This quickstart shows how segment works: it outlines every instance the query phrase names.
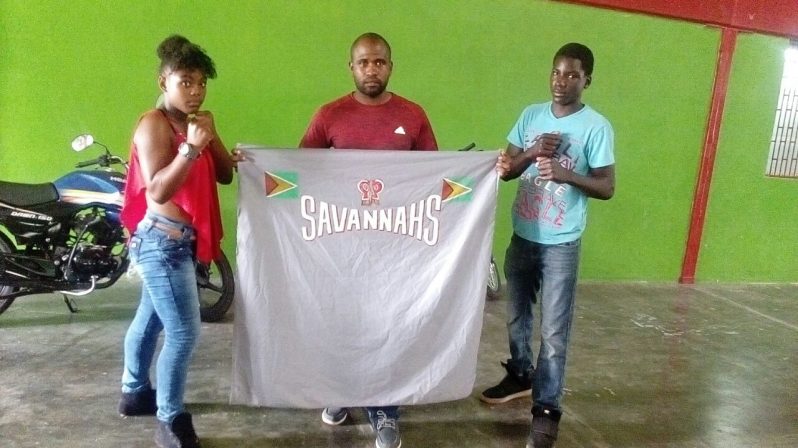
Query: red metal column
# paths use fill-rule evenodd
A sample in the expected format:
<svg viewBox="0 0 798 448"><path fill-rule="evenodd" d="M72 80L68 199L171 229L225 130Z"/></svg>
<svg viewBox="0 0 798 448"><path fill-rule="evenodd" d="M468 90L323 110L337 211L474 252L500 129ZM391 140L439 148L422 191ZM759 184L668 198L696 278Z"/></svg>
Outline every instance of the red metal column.
<svg viewBox="0 0 798 448"><path fill-rule="evenodd" d="M723 27L717 62L714 86L711 101L711 108L708 119L698 176L695 189L688 236L679 283L694 284L696 269L709 195L718 141L722 120L733 55L735 49L737 34L737 30Z"/></svg>

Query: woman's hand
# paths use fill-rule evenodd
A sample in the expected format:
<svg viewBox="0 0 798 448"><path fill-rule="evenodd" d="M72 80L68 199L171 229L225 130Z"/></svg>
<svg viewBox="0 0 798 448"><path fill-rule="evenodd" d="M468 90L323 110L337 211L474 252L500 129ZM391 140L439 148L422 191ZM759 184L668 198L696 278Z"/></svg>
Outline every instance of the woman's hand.
<svg viewBox="0 0 798 448"><path fill-rule="evenodd" d="M235 169L237 170L237 164L242 161L246 161L246 158L241 151L238 146L235 146L231 151L231 160Z"/></svg>
<svg viewBox="0 0 798 448"><path fill-rule="evenodd" d="M216 137L215 127L212 113L208 111L201 111L196 114L190 114L187 118L188 122L187 127L186 141L192 145L197 151L201 151Z"/></svg>

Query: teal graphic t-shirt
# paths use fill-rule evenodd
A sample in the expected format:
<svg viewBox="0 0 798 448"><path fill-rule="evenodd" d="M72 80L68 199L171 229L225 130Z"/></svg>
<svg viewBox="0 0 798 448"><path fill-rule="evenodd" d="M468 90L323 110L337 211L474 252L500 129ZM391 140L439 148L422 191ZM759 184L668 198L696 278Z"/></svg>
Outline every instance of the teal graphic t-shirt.
<svg viewBox="0 0 798 448"><path fill-rule="evenodd" d="M600 114L586 105L579 111L561 118L555 117L551 110L551 102L527 106L506 138L509 142L525 151L533 146L537 137L544 133L559 133L563 139L555 157L560 165L581 175L587 175L589 168L599 168L614 164L614 134L610 123ZM546 244L559 244L573 241L581 237L586 225L587 195L578 188L568 184L539 179L537 166L533 163L519 178L519 185L512 211L513 231L526 240Z"/></svg>

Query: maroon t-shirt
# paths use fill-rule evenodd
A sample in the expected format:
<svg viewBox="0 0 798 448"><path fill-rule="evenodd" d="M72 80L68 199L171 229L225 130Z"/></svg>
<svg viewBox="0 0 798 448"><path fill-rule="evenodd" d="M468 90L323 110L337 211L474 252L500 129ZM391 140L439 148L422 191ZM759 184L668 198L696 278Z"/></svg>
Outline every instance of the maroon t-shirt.
<svg viewBox="0 0 798 448"><path fill-rule="evenodd" d="M321 107L314 116L299 146L303 148L372 149L399 150L437 150L437 143L427 116L420 106L394 93L386 103L379 105L365 105L355 100L351 93Z"/></svg>

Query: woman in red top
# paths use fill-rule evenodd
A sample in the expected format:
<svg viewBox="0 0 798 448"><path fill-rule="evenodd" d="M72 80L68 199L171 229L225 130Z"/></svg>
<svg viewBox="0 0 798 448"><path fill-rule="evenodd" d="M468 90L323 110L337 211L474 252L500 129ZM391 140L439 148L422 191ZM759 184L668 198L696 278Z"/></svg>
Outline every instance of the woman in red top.
<svg viewBox="0 0 798 448"><path fill-rule="evenodd" d="M158 447L200 447L189 413L185 412L183 400L189 362L199 336L200 322L199 301L195 275L195 259L208 263L218 255L222 231L216 183L230 184L238 154L230 155L216 131L212 113L200 109L205 99L207 79L216 77L214 63L204 50L180 35L167 37L159 46L157 52L161 61L158 83L163 95L163 104L140 117L133 139L122 220L132 235L129 244L131 260L142 280L142 294L138 309L125 337L124 349L125 355L119 411L122 416L155 414L158 422L155 438ZM160 331L164 330L164 342L156 364L157 394L150 385L149 373Z"/></svg>

